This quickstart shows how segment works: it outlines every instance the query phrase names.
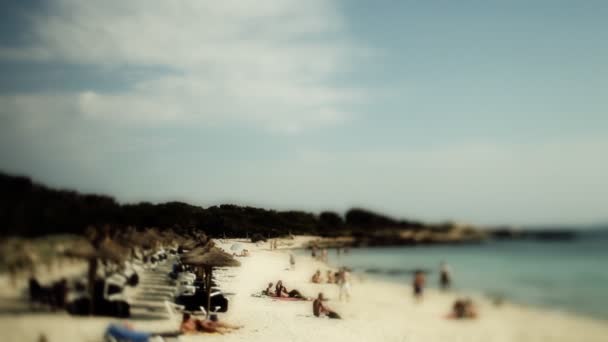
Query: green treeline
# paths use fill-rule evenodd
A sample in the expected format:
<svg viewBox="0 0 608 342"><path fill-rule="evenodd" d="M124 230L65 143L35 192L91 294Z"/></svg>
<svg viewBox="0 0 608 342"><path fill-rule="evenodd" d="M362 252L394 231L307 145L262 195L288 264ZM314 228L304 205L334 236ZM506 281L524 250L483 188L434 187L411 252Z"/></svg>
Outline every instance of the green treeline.
<svg viewBox="0 0 608 342"><path fill-rule="evenodd" d="M52 189L34 182L27 177L13 176L0 173L0 234L5 237L14 235L31 237L59 233L81 234L89 225L110 225L116 228L131 226L140 228L155 227L160 229L189 230L200 230L213 237L242 237L260 234L267 238L292 234L312 234L326 236L351 235L366 235L378 229L405 229L416 230L428 227L419 222L398 220L363 209L351 209L343 216L334 212L323 212L319 215L302 211L280 211L226 204L207 208L180 202L173 202L154 204L145 202L134 204L120 204L114 198L105 195L83 194L73 191Z"/></svg>

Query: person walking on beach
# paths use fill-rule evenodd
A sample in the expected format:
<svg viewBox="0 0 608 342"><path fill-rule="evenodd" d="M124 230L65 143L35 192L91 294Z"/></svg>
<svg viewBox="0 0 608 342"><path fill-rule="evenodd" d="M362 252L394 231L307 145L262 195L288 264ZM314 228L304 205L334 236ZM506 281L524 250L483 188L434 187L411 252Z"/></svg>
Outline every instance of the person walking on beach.
<svg viewBox="0 0 608 342"><path fill-rule="evenodd" d="M327 262L328 260L328 251L325 247L322 251L322 260L323 262Z"/></svg>
<svg viewBox="0 0 608 342"><path fill-rule="evenodd" d="M424 285L425 287L425 276L423 271L417 270L414 275L413 285L414 295L417 300L421 300L423 295Z"/></svg>
<svg viewBox="0 0 608 342"><path fill-rule="evenodd" d="M336 280L337 285L338 283L339 289L339 299L341 302L343 298L347 301L351 300L350 299L351 288L350 279L350 274L346 268L347 267L342 267L344 268L341 268L338 274L338 278Z"/></svg>
<svg viewBox="0 0 608 342"><path fill-rule="evenodd" d="M442 261L440 265L440 288L443 290L448 290L451 285L451 271L449 267L445 261Z"/></svg>
<svg viewBox="0 0 608 342"><path fill-rule="evenodd" d="M290 264L291 270L294 270L295 268L295 259L294 255L290 253L290 254L289 258L290 257L289 261L290 259Z"/></svg>

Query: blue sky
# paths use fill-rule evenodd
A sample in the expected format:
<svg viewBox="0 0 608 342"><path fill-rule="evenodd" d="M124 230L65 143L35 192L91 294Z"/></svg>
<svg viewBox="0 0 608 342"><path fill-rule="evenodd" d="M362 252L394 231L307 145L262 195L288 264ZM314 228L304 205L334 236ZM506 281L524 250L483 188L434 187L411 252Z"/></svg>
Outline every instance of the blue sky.
<svg viewBox="0 0 608 342"><path fill-rule="evenodd" d="M125 202L183 200L205 206L227 202L285 209L343 211L352 206L364 206L397 216L432 221L451 219L479 224L590 224L607 221L608 158L608 4L604 1L365 1L361 0L171 1L124 1L85 2L73 0L30 1L4 1L0 6L0 160L0 170L28 175L49 185L110 194Z"/></svg>

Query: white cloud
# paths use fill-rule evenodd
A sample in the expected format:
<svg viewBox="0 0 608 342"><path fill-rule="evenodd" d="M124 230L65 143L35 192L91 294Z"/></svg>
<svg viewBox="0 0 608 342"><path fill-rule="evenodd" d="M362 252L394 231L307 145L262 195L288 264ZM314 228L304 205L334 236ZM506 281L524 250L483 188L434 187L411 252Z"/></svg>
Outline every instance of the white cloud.
<svg viewBox="0 0 608 342"><path fill-rule="evenodd" d="M81 115L92 118L153 123L174 120L205 122L243 121L272 129L291 132L320 125L332 124L348 118L343 106L359 95L350 90L332 85L331 80L337 72L349 70L349 61L364 52L345 35L344 21L332 0L203 1L199 0L173 1L128 1L114 0L94 2L74 0L51 1L49 14L32 17L34 35L38 43L21 48L0 49L0 58L70 63L104 67L108 69L130 66L166 66L175 73L137 83L132 89L116 94L104 94L85 89L81 92L63 95L65 106L76 107ZM16 108L26 114L33 109L26 106Z"/></svg>

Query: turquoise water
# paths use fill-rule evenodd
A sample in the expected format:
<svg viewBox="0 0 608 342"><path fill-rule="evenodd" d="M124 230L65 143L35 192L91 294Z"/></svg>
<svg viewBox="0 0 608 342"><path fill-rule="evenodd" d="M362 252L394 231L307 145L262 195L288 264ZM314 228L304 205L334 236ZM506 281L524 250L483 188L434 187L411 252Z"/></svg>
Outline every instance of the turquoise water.
<svg viewBox="0 0 608 342"><path fill-rule="evenodd" d="M453 275L453 288L464 293L480 293L494 297L500 296L510 301L565 310L593 316L597 318L608 319L608 232L583 233L578 239L572 241L552 242L515 241L503 242L488 242L480 245L415 247L371 248L351 249L349 253L338 255L334 250L330 254L330 264L349 266L357 272L364 272L370 277L380 277L409 284L412 276L408 271L421 268L431 270L426 282L432 287L437 287L439 263L444 260L450 265Z"/></svg>

